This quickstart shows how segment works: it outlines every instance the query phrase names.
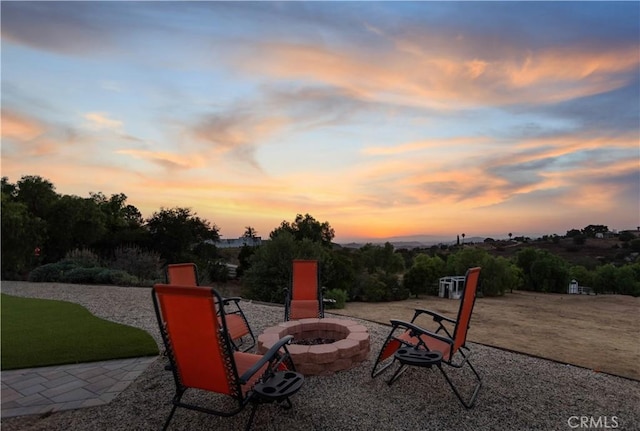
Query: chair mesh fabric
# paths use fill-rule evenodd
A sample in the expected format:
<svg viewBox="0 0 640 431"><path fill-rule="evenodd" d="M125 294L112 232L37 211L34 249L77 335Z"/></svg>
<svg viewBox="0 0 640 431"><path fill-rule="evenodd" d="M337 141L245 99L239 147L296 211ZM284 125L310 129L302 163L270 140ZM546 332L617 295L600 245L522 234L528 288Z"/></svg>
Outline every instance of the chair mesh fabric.
<svg viewBox="0 0 640 431"><path fill-rule="evenodd" d="M466 277L463 295L460 306L457 322L453 336L454 340L454 352L466 343L466 338L473 309L475 302L476 292L479 279L480 268L472 268L468 270Z"/></svg>
<svg viewBox="0 0 640 431"><path fill-rule="evenodd" d="M292 300L313 300L318 301L318 262L314 260L293 260L293 266L292 289Z"/></svg>
<svg viewBox="0 0 640 431"><path fill-rule="evenodd" d="M319 318L319 304L318 300L292 300L290 308L290 319Z"/></svg>
<svg viewBox="0 0 640 431"><path fill-rule="evenodd" d="M197 279L197 266L193 263L181 263L179 264L171 264L167 266L167 279L168 283L174 285L196 286L200 285ZM232 339L238 339L249 334L250 330L246 321L240 314L227 314L227 326Z"/></svg>
<svg viewBox="0 0 640 431"><path fill-rule="evenodd" d="M191 263L184 263L180 264L171 264L167 266L167 282L173 285L198 286L197 273L195 264Z"/></svg>
<svg viewBox="0 0 640 431"><path fill-rule="evenodd" d="M254 364L260 360L262 356L260 355L242 352L234 352L233 354L236 367L239 376L251 368ZM267 370L268 366L268 362L243 385L240 385L244 396L256 384Z"/></svg>
<svg viewBox="0 0 640 431"><path fill-rule="evenodd" d="M391 339L383 349L379 360L382 361L393 355L402 345L404 343L414 346L418 345L419 341L418 337L411 336L410 331L406 331L394 337L396 339ZM420 336L420 338L430 351L437 351L441 353L443 360L448 361L451 354L451 344L442 341L424 334Z"/></svg>
<svg viewBox="0 0 640 431"><path fill-rule="evenodd" d="M226 347L223 339L219 336L221 332L211 291L207 289L194 289L187 286L163 286L157 285L156 290L173 355L175 359L181 384L186 387L197 388L234 396L237 392L238 385L234 380L234 374L230 360L230 354Z"/></svg>

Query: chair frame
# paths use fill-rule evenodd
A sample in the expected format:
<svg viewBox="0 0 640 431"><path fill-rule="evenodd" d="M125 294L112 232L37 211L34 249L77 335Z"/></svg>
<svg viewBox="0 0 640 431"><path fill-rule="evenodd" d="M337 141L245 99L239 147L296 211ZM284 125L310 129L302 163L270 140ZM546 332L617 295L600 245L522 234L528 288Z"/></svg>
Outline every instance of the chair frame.
<svg viewBox="0 0 640 431"><path fill-rule="evenodd" d="M456 320L426 309L416 309L411 322L391 319L392 330L382 346L371 373L372 378L376 377L396 362L401 362L387 384L392 385L410 365L429 367L436 365L463 406L468 409L472 408L483 383L481 377L469 359L473 353L466 345L466 338L476 298L476 294L480 268L476 267L468 270L465 277L465 286ZM472 371L477 382L469 399L465 400L462 395L445 370L442 364L458 369L462 368L466 363ZM421 364L417 361L411 363L405 360L398 359L397 351L404 346L419 351L440 351L442 358L435 361L426 360ZM438 326L435 331L430 331L419 326L415 323L417 318L422 315L429 315ZM442 350L428 348L435 342L446 347ZM453 335L447 327L445 323L454 325ZM470 300L471 305L467 306ZM466 321L466 323L457 324Z"/></svg>
<svg viewBox="0 0 640 431"><path fill-rule="evenodd" d="M324 308L323 289L320 285L320 272L319 263L317 260L305 259L294 259L292 263L292 268L290 282L290 288L285 288L285 321L291 320L291 303L295 294L293 291L294 289L295 265L305 265L314 263L316 267L316 289L317 291L316 296L318 303L318 312L315 318L324 318Z"/></svg>
<svg viewBox="0 0 640 431"><path fill-rule="evenodd" d="M180 286L161 284L156 284L152 291L153 304L162 337L171 365L175 386L175 393L172 399L172 408L163 426L163 430L167 429L178 407L184 408L218 416L227 417L234 416L243 410L248 404L252 403L253 407L245 430L249 430L253 421L258 404L275 402L279 404L284 403L283 408L288 409L292 407L289 397L299 389L304 379L301 374L295 373L298 381L290 393L267 396L257 388L272 379L279 382L282 377L277 371L287 370L295 372L295 368L286 345L292 341L293 336L289 335L281 339L275 344L252 366L239 376L233 352L237 352L229 335L221 296L212 288L204 288L193 286ZM178 360L174 352L169 333L169 323L163 317L161 301L158 297L158 291L164 293L172 290L176 294L202 297L207 300L213 299L214 314L219 317L213 320L224 357L227 374L230 378L231 393L225 395L235 399L236 406L227 410L219 410L199 405L186 403L181 400L187 390L194 387L184 383L179 370ZM241 386L250 381L266 364L268 368L252 388L243 394Z"/></svg>
<svg viewBox="0 0 640 431"><path fill-rule="evenodd" d="M238 303L243 299L240 297L223 297L222 302L225 307L225 313L228 315L237 315L241 317L248 332L231 340L236 350L246 352L255 347L256 342L256 338L242 309ZM187 285L200 286L198 269L196 263L180 263L176 264L168 264L166 270L165 275L167 284L183 284ZM173 268L179 271L186 270L189 275L184 279L172 280L170 273ZM244 340L245 336L249 336L250 340ZM191 276L190 268L193 271ZM231 306L231 311L228 310Z"/></svg>

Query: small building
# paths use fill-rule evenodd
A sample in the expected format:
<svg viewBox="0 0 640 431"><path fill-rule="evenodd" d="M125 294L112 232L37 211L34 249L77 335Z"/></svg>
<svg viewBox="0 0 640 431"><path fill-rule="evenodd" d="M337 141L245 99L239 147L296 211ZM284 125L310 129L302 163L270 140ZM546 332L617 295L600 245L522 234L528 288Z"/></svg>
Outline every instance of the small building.
<svg viewBox="0 0 640 431"><path fill-rule="evenodd" d="M568 287L568 294L577 294L579 286L577 281L574 279L572 279Z"/></svg>
<svg viewBox="0 0 640 431"><path fill-rule="evenodd" d="M569 284L567 293L570 294L585 294L590 295L592 292L590 287L582 286L579 285L577 280L574 279L573 278Z"/></svg>
<svg viewBox="0 0 640 431"><path fill-rule="evenodd" d="M464 288L465 276L447 276L439 279L439 296L444 298L455 299L460 299Z"/></svg>
<svg viewBox="0 0 640 431"><path fill-rule="evenodd" d="M218 241L205 240L205 243L212 244L219 248L240 248L244 246L255 247L259 246L263 243L261 237L240 237L236 239L221 239Z"/></svg>

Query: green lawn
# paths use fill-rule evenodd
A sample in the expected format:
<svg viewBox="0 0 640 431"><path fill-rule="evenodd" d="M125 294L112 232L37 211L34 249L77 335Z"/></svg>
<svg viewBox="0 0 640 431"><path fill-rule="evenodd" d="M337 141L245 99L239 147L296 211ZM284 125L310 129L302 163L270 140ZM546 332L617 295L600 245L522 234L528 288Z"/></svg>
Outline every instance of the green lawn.
<svg viewBox="0 0 640 431"><path fill-rule="evenodd" d="M68 302L17 297L1 294L1 341L1 370L65 364L154 355L158 354L157 345L151 336L143 330L97 318L82 306Z"/></svg>

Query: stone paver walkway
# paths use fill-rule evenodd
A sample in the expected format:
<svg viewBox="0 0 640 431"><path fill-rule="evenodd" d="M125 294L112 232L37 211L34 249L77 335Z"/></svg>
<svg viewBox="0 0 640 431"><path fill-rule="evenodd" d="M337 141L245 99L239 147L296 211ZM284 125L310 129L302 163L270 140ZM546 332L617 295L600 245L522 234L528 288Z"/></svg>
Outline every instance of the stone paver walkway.
<svg viewBox="0 0 640 431"><path fill-rule="evenodd" d="M109 402L125 389L155 360L158 356L146 357L107 361L5 371L1 372L1 417L9 417L36 414L101 405Z"/></svg>

